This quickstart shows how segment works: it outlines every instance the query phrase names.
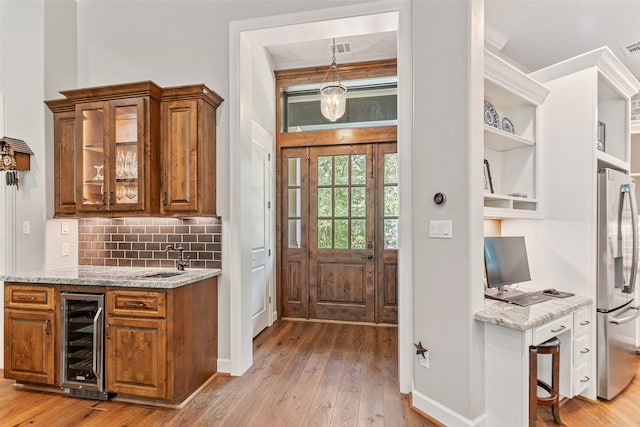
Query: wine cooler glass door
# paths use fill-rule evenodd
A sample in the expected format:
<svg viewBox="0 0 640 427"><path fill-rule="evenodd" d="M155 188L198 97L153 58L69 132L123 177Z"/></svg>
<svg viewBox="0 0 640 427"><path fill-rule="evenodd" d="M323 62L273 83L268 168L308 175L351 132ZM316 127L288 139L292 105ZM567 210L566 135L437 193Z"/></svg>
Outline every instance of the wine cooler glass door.
<svg viewBox="0 0 640 427"><path fill-rule="evenodd" d="M103 349L104 327L104 296L99 294L86 294L62 293L62 346L61 363L62 387L87 390L104 391L104 364Z"/></svg>

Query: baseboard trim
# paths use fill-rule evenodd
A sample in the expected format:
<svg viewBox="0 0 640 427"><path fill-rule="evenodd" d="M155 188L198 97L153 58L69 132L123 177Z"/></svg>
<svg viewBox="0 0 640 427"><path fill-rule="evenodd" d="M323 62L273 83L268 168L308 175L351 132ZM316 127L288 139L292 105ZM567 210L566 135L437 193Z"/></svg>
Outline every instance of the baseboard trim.
<svg viewBox="0 0 640 427"><path fill-rule="evenodd" d="M218 358L217 361L217 372L221 373L225 373L229 374L231 371L231 360L227 358L221 359L223 358Z"/></svg>
<svg viewBox="0 0 640 427"><path fill-rule="evenodd" d="M383 323L363 322L353 321L333 320L323 319L301 318L288 317L284 317L280 320L296 321L305 322L325 323L342 324L347 324L368 326L385 327L397 328L398 326L397 324Z"/></svg>
<svg viewBox="0 0 640 427"><path fill-rule="evenodd" d="M412 393L409 393L408 396L409 401L410 409L431 423L436 425L438 427L447 427L446 425L439 422L439 421L432 417L427 414L413 405L413 397Z"/></svg>
<svg viewBox="0 0 640 427"><path fill-rule="evenodd" d="M431 419L440 426L457 427L478 427L485 426L487 421L486 413L473 420L468 419L417 391L416 392L415 387L411 393L411 409Z"/></svg>

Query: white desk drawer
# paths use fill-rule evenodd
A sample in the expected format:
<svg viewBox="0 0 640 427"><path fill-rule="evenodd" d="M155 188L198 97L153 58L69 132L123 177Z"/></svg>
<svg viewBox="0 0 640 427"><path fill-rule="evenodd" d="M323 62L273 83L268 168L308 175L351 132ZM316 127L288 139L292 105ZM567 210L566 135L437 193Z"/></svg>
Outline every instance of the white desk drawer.
<svg viewBox="0 0 640 427"><path fill-rule="evenodd" d="M586 307L574 313L574 335L577 336L584 334L588 334L592 331L591 320L591 315L589 307Z"/></svg>
<svg viewBox="0 0 640 427"><path fill-rule="evenodd" d="M574 354L574 365L579 366L587 362L591 359L590 336L588 335L583 335L574 339L574 346L573 350Z"/></svg>
<svg viewBox="0 0 640 427"><path fill-rule="evenodd" d="M542 325L534 329L533 334L533 341L534 345L540 344L551 338L567 331L571 330L573 323L573 315L570 314L561 318L552 321L548 323Z"/></svg>
<svg viewBox="0 0 640 427"><path fill-rule="evenodd" d="M589 363L585 363L578 366L574 369L573 387L573 395L577 395L583 392L590 385L593 380L589 375Z"/></svg>

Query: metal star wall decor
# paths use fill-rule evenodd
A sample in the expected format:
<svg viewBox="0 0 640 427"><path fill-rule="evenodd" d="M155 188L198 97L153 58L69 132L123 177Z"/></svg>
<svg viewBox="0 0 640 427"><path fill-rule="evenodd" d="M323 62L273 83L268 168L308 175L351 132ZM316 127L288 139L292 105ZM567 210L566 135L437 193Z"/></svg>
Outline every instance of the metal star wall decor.
<svg viewBox="0 0 640 427"><path fill-rule="evenodd" d="M422 346L421 342L420 340L418 344L413 343L416 349L416 354L421 356L426 359L425 354L428 350Z"/></svg>

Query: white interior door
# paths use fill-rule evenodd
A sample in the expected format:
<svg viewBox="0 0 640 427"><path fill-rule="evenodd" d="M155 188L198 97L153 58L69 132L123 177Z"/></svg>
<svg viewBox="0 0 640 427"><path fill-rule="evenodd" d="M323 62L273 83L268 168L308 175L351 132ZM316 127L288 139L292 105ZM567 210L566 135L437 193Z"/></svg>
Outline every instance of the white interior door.
<svg viewBox="0 0 640 427"><path fill-rule="evenodd" d="M252 331L254 337L273 323L271 314L273 274L272 239L272 232L273 216L271 211L273 164L271 160L273 139L270 134L254 122L252 130L251 191L251 201L252 259Z"/></svg>

